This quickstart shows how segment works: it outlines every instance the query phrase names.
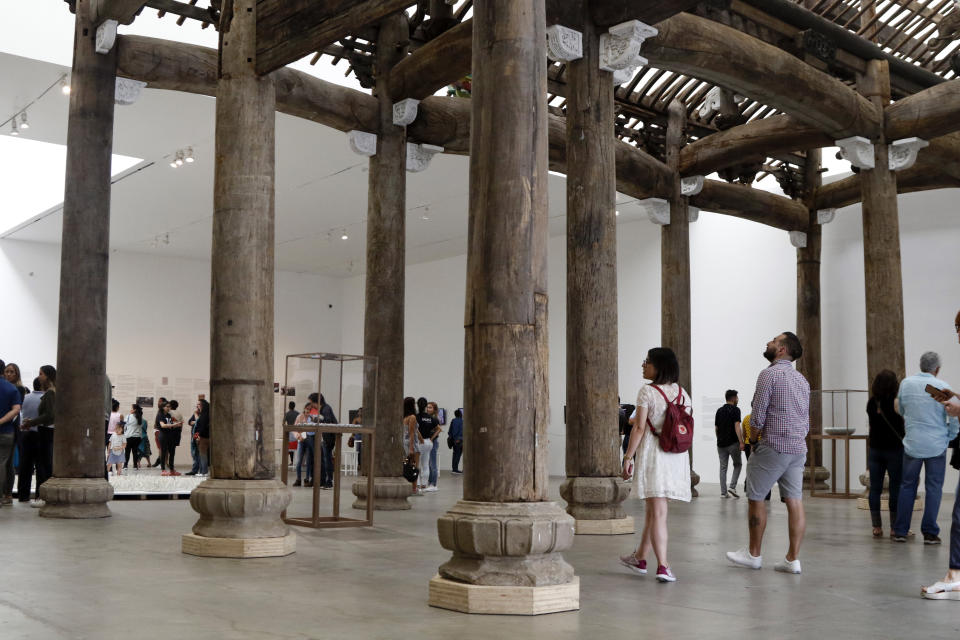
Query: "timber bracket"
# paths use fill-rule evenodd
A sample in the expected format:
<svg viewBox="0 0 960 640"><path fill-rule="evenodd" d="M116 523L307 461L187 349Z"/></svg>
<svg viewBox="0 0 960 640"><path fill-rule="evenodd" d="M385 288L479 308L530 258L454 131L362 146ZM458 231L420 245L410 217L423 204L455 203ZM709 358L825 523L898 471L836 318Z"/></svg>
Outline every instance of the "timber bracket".
<svg viewBox="0 0 960 640"><path fill-rule="evenodd" d="M702 191L704 184L704 175L686 177L681 179L681 194L686 197L697 195Z"/></svg>
<svg viewBox="0 0 960 640"><path fill-rule="evenodd" d="M662 226L668 226L671 222L670 202L662 198L648 198L643 200L638 201L638 205L643 209L650 221L654 224ZM692 206L688 206L688 222L693 223L698 221L699 217L700 209Z"/></svg>
<svg viewBox="0 0 960 640"><path fill-rule="evenodd" d="M406 152L406 171L414 173L424 171L428 166L434 155L443 152L444 148L436 145L424 144L407 143Z"/></svg>
<svg viewBox="0 0 960 640"><path fill-rule="evenodd" d="M928 146L930 142L916 137L912 137L895 141L889 145L888 151L889 159L889 166L890 170L897 171L910 168L915 164L919 150Z"/></svg>
<svg viewBox="0 0 960 640"><path fill-rule="evenodd" d="M569 62L583 57L582 32L558 24L547 27L547 55L550 60L560 62Z"/></svg>
<svg viewBox="0 0 960 640"><path fill-rule="evenodd" d="M127 106L135 104L138 100L141 94L142 89L147 86L146 82L117 77L115 83L115 103L119 105Z"/></svg>
<svg viewBox="0 0 960 640"><path fill-rule="evenodd" d="M614 84L622 84L629 81L632 77L636 68L647 64L647 60L638 54L645 40L658 35L658 29L636 20L632 20L610 27L607 33L600 35L600 70L614 72Z"/></svg>
<svg viewBox="0 0 960 640"><path fill-rule="evenodd" d="M852 136L838 140L834 143L839 147L842 158L846 160L859 169L873 169L875 165L874 152L874 146L867 138L860 136Z"/></svg>
<svg viewBox="0 0 960 640"><path fill-rule="evenodd" d="M807 246L807 233L802 231L789 231L789 238L792 246L799 249L806 248Z"/></svg>
<svg viewBox="0 0 960 640"><path fill-rule="evenodd" d="M392 120L394 125L404 127L413 123L417 116L418 108L420 101L412 98L408 98L392 104Z"/></svg>
<svg viewBox="0 0 960 640"><path fill-rule="evenodd" d="M817 223L821 225L830 223L834 220L836 213L836 208L827 208L825 209L821 209L817 211Z"/></svg>
<svg viewBox="0 0 960 640"><path fill-rule="evenodd" d="M348 142L351 149L355 154L371 157L376 155L377 145L377 135L369 132L357 130L351 130L348 134Z"/></svg>
<svg viewBox="0 0 960 640"><path fill-rule="evenodd" d="M96 30L95 51L99 54L108 54L112 49L116 41L118 25L118 21L109 19L99 25Z"/></svg>

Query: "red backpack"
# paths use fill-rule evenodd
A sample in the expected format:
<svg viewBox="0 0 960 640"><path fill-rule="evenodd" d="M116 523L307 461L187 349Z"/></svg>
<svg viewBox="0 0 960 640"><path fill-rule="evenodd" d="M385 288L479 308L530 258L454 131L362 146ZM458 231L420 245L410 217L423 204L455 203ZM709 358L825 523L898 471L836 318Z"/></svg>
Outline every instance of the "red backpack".
<svg viewBox="0 0 960 640"><path fill-rule="evenodd" d="M687 412L683 397L683 389L678 384L679 391L677 399L672 403L657 385L650 385L659 392L666 402L666 408L663 425L659 434L654 431L648 415L647 423L651 431L658 436L661 449L666 452L673 453L682 453L687 451L691 448L693 440L694 419L692 415Z"/></svg>

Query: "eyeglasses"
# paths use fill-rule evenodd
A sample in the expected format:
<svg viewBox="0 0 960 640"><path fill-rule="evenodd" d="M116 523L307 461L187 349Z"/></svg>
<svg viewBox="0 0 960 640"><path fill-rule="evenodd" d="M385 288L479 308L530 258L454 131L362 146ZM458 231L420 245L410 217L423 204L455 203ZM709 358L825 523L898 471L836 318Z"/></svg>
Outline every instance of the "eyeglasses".
<svg viewBox="0 0 960 640"><path fill-rule="evenodd" d="M642 367L643 366L650 364L650 362L648 359L644 359L642 363Z"/></svg>

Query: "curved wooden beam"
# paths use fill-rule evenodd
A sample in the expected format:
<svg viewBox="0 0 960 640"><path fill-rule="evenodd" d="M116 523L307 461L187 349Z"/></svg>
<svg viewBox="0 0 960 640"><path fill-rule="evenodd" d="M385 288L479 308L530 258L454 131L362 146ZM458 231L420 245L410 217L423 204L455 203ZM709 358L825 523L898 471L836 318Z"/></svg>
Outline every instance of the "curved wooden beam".
<svg viewBox="0 0 960 640"><path fill-rule="evenodd" d="M149 88L173 90L212 96L216 95L217 75L217 55L214 49L137 36L119 36L117 75L147 82ZM376 132L378 127L378 108L376 98L362 92L330 83L305 73L285 68L274 72L277 110L343 131L358 130ZM692 199L693 204L703 209L735 216L790 230L805 228L807 211L800 203L756 189L707 180L703 191ZM471 100L461 98L429 97L421 102L416 120L408 128L409 140L443 146L446 153L465 155L469 153ZM666 165L626 143L618 141L616 147L617 191L637 198L666 197L672 187L672 175ZM549 116L550 169L566 172L566 123L562 117Z"/></svg>
<svg viewBox="0 0 960 640"><path fill-rule="evenodd" d="M472 61L472 18L446 31L412 53L391 69L388 82L390 96L394 102L407 98L421 100L469 73Z"/></svg>
<svg viewBox="0 0 960 640"><path fill-rule="evenodd" d="M960 130L960 79L955 79L924 90L913 95L899 100L885 108L885 129L887 140L892 141L899 139L916 136L927 140Z"/></svg>
<svg viewBox="0 0 960 640"><path fill-rule="evenodd" d="M764 159L775 154L833 145L834 139L816 127L802 122L790 115L779 115L746 123L702 138L684 147L680 155L680 171L682 175L704 175L738 163Z"/></svg>
<svg viewBox="0 0 960 640"><path fill-rule="evenodd" d="M730 184L714 180L705 180L702 192L689 200L691 204L704 210L749 220L789 231L796 230L807 230L809 223L809 213L807 207L798 201L744 185Z"/></svg>
<svg viewBox="0 0 960 640"><path fill-rule="evenodd" d="M944 175L938 172L936 165L923 164L919 163L913 167L899 172L897 176L897 190L899 194L946 188L960 188L960 178ZM817 194L815 201L817 209L840 208L852 205L861 202L861 184L859 175L854 175L821 187Z"/></svg>
<svg viewBox="0 0 960 640"><path fill-rule="evenodd" d="M645 42L641 52L653 66L689 75L727 88L779 109L837 139L855 135L873 137L880 132L882 121L882 112L848 86L780 49L727 26L683 12L658 24L659 34Z"/></svg>

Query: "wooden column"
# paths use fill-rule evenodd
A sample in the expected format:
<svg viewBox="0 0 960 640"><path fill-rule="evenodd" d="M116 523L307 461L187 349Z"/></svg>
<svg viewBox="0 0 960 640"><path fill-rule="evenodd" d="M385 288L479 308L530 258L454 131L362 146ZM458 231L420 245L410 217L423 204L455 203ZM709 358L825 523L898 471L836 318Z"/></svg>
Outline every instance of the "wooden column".
<svg viewBox="0 0 960 640"><path fill-rule="evenodd" d="M465 336L465 452L464 499L437 521L441 545L454 553L430 584L430 604L467 612L510 613L539 613L578 608L578 581L560 553L573 544L574 520L554 503L548 501L546 447L547 371L546 326L547 164L546 45L544 1L480 0L474 2L472 124ZM470 593L478 584L487 586L481 598Z"/></svg>
<svg viewBox="0 0 960 640"><path fill-rule="evenodd" d="M107 503L114 492L104 477L104 419L108 409L105 405L108 272L112 146L115 86L116 48L104 55L95 52L96 30L91 20L91 0L77 0L67 139L67 152L63 216L57 357L56 435L53 476L40 487L40 497L46 502L39 515L57 518L94 518L111 516Z"/></svg>
<svg viewBox="0 0 960 640"><path fill-rule="evenodd" d="M686 108L682 102L672 101L668 108L668 124L666 136L666 164L674 172L673 189L669 199L670 209L670 223L661 227L661 346L671 348L676 354L680 367L680 383L692 398L691 323L689 224L689 210L688 199L682 195L679 170L680 150L685 140L684 130L687 118ZM689 452L692 494L695 498L699 494L695 488L699 481L699 475L693 471L693 447Z"/></svg>
<svg viewBox="0 0 960 640"><path fill-rule="evenodd" d="M279 516L290 500L290 491L275 478L272 380L274 376L274 162L275 88L271 76L256 76L256 0L225 1L220 26L220 59L216 109L215 156L211 304L211 477L191 493L191 506L201 515L191 534L183 537L183 551L194 555L228 556L239 547L244 557L291 554L294 537Z"/></svg>
<svg viewBox="0 0 960 640"><path fill-rule="evenodd" d="M617 279L615 203L616 186L613 90L613 73L599 70L599 36L590 18L586 3L582 3L583 25L583 57L567 64L567 308L566 479L559 491L568 504L567 512L576 519L577 533L598 534L633 533L633 518L626 516L622 504L631 487L619 477L621 466L618 412Z"/></svg>
<svg viewBox="0 0 960 640"><path fill-rule="evenodd" d="M806 377L812 390L822 389L821 302L821 259L822 233L815 204L817 192L822 182L820 170L821 152L818 148L807 151L804 178L805 189L804 204L809 208L809 223L806 230L806 246L797 249L797 334L803 346L804 354L797 362L797 370ZM822 441L812 441L807 456L813 458L816 472L817 489L826 488L825 480L829 477L829 471L822 466ZM818 395L811 398L810 415L810 432L814 434L822 433L822 402ZM804 469L805 482L809 483L809 460Z"/></svg>
<svg viewBox="0 0 960 640"><path fill-rule="evenodd" d="M862 202L866 305L867 385L871 384L876 375L883 369L891 369L901 380L905 375L905 362L903 300L898 213L896 174L889 169L888 144L882 136L873 140L875 168L860 170ZM881 108L890 102L889 70L887 61L868 61L866 74L858 79L858 89L874 104Z"/></svg>
<svg viewBox="0 0 960 640"><path fill-rule="evenodd" d="M402 419L404 344L406 145L406 127L393 125L392 103L388 88L390 69L405 56L409 36L406 15L398 14L383 21L380 25L377 43L376 74L376 95L379 107L379 125L376 155L370 158L368 199L364 333L364 354L378 357L377 388L364 388L364 407L375 407L376 448L374 461L369 460L369 447L364 447L364 469L372 469L375 475L375 508L383 510L409 510L410 483L402 478L402 460L399 454L402 448ZM357 498L352 507L366 509L367 480L361 477L352 487Z"/></svg>

